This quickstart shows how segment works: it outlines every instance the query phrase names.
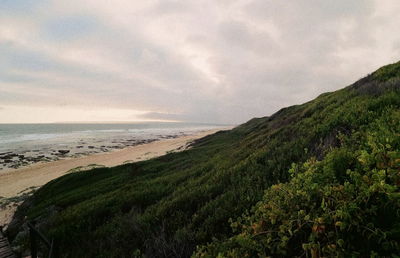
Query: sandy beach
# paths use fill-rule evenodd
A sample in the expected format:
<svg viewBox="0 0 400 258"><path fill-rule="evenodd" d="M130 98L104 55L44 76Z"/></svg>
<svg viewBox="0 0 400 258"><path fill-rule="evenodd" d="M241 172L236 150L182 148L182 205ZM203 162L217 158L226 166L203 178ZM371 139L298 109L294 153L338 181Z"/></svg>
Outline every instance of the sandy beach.
<svg viewBox="0 0 400 258"><path fill-rule="evenodd" d="M25 192L39 187L54 179L66 174L72 169L79 167L86 167L93 164L110 167L122 164L126 162L132 162L150 159L156 157L166 154L167 152L184 150L189 142L194 140L216 132L222 129L214 129L199 132L193 135L186 136L170 139L165 139L149 143L126 148L106 153L101 153L75 158L65 159L44 163L39 163L15 170L0 172L0 196L3 200L18 196ZM18 204L14 202L9 203L0 208L0 226L8 224Z"/></svg>

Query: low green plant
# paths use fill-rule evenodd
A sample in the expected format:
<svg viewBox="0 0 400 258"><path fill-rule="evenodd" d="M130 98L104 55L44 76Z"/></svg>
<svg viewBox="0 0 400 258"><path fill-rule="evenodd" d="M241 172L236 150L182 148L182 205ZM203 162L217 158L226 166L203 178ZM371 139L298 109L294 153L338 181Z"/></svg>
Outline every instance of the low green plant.
<svg viewBox="0 0 400 258"><path fill-rule="evenodd" d="M149 160L108 168L97 168L82 172L70 173L45 185L16 213L37 221L42 231L55 240L62 257L131 257L135 255L150 257L188 257L197 249L195 256L323 256L388 256L397 252L400 228L398 221L398 173L400 86L397 69L398 64L393 64L339 91L324 94L307 103L282 109L270 117L256 118L229 131L222 131L195 141L190 149Z"/></svg>
<svg viewBox="0 0 400 258"><path fill-rule="evenodd" d="M400 111L389 108L381 117L369 125L362 134L356 133L342 138L343 146L331 149L322 160L310 159L306 163L294 164L289 171L292 177L288 183L276 184L267 190L262 200L249 213L230 223L237 235L221 242L219 241L198 248L195 257L276 257L280 256L297 257L396 257L400 251Z"/></svg>

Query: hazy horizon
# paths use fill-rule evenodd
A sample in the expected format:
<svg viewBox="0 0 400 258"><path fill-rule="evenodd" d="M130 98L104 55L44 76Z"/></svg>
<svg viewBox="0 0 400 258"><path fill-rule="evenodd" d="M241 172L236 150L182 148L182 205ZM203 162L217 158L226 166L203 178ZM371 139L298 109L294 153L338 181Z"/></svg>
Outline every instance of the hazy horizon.
<svg viewBox="0 0 400 258"><path fill-rule="evenodd" d="M0 123L86 123L102 121L114 122L157 121L173 121L230 124L238 124L255 117L268 116L284 107L308 101L322 93L345 87L381 66L398 61L400 57L400 33L392 33L398 30L400 6L396 0L335 1L305 0L290 2L281 2L260 0L188 1L165 0L139 1L117 0L112 2L101 0L73 0L65 1L43 0L0 0Z"/></svg>
<svg viewBox="0 0 400 258"><path fill-rule="evenodd" d="M164 124L162 123L171 124L188 124L209 125L231 126L237 125L238 124L218 123L197 122L185 121L168 121L146 120L148 121L142 120L138 120L136 121L71 121L51 122L47 122L25 123L1 123L0 121L0 125L33 125L37 124L50 125L58 124L63 125L63 124L67 125L72 124L85 124L89 125L102 124L111 124L109 125L116 124L114 125L123 124L127 125L130 124Z"/></svg>

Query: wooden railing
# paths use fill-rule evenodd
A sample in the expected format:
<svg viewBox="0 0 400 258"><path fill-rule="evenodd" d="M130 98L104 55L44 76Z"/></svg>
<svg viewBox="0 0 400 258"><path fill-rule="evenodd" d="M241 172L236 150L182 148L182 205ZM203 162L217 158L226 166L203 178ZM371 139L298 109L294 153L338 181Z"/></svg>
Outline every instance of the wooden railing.
<svg viewBox="0 0 400 258"><path fill-rule="evenodd" d="M30 239L31 257L33 258L37 258L38 256L38 247L39 249L38 240L39 240L45 245L49 252L48 253L48 258L52 258L56 257L54 254L54 242L53 240L49 241L39 230L35 228L35 222L27 222L27 224L29 228Z"/></svg>
<svg viewBox="0 0 400 258"><path fill-rule="evenodd" d="M15 255L12 250L9 244L8 240L3 234L3 229L4 228L0 227L0 258L15 258Z"/></svg>

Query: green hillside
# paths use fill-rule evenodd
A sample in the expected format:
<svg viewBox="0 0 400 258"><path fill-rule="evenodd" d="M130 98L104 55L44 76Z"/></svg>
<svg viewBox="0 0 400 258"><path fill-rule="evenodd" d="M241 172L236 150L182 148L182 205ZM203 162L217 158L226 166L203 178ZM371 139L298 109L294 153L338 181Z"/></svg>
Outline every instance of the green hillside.
<svg viewBox="0 0 400 258"><path fill-rule="evenodd" d="M196 141L191 149L180 153L172 153L156 159L110 168L101 168L69 174L51 182L40 189L18 211L19 216L37 220L41 230L54 239L62 257L132 257L136 256L157 257L216 257L299 256L308 257L331 256L392 256L400 252L400 62L382 68L344 89L322 95L310 102L282 109L270 117L256 118L229 131L222 131ZM15 238L14 244L24 243L24 236ZM15 232L18 226L9 229Z"/></svg>

